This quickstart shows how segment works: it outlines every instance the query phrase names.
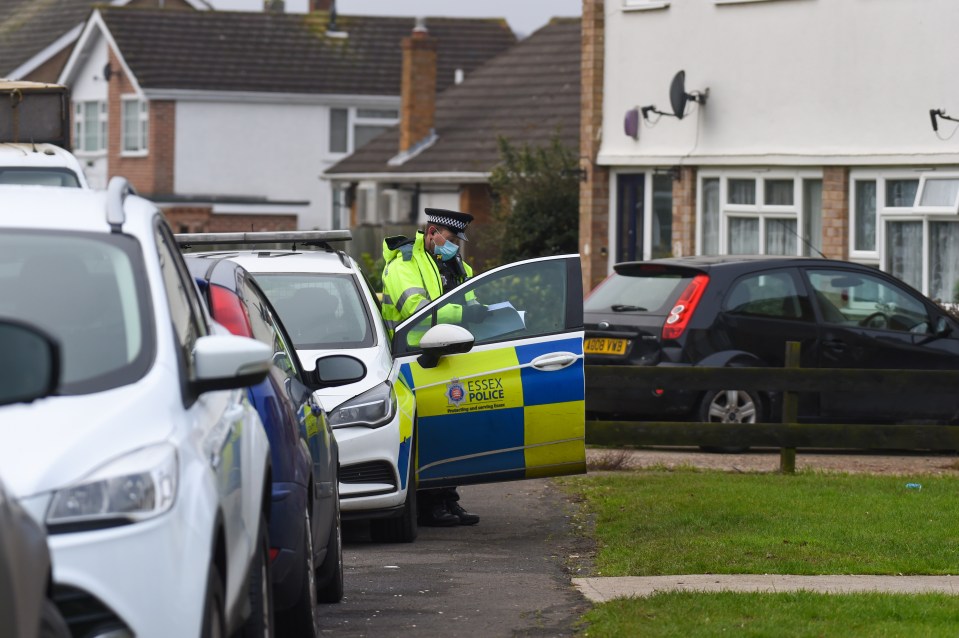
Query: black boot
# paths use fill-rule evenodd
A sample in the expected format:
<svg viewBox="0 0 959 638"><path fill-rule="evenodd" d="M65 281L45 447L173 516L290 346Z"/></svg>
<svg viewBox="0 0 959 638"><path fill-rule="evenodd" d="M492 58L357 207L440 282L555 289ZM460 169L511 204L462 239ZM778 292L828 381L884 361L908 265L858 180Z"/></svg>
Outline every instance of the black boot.
<svg viewBox="0 0 959 638"><path fill-rule="evenodd" d="M426 509L425 513L422 513L419 517L418 523L423 526L442 527L455 526L460 524L460 519L450 512L445 502L439 501Z"/></svg>
<svg viewBox="0 0 959 638"><path fill-rule="evenodd" d="M479 516L468 512L455 501L448 501L446 504L448 512L457 518L460 525L474 525L478 523L480 519Z"/></svg>

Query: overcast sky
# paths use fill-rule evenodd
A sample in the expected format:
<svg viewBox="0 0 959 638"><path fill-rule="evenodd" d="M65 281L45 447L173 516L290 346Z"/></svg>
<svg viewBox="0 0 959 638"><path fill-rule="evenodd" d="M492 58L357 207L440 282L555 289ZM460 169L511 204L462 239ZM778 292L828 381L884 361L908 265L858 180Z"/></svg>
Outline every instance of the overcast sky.
<svg viewBox="0 0 959 638"><path fill-rule="evenodd" d="M342 14L451 16L466 17L502 17L506 19L513 30L522 35L528 35L547 23L551 17L562 16L581 16L582 0L407 0L400 2L396 0L337 0L337 10Z"/></svg>

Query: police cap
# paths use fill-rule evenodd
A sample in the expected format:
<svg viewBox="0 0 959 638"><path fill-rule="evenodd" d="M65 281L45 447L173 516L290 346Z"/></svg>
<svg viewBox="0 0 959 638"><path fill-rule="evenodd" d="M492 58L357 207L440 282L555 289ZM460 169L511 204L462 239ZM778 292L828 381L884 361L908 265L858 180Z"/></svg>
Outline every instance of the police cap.
<svg viewBox="0 0 959 638"><path fill-rule="evenodd" d="M444 227L454 232L457 237L464 241L468 241L464 232L468 225L475 218L470 214L456 211L434 208L425 208L428 224Z"/></svg>

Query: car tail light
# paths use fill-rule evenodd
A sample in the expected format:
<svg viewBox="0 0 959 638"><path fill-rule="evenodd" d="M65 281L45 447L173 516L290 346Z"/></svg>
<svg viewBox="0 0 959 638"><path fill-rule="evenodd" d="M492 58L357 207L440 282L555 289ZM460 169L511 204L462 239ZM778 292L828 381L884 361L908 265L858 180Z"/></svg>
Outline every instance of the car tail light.
<svg viewBox="0 0 959 638"><path fill-rule="evenodd" d="M276 560L277 557L280 552L280 548L270 548L269 551L269 559L271 563Z"/></svg>
<svg viewBox="0 0 959 638"><path fill-rule="evenodd" d="M677 339L682 335L694 312L696 307L704 292L709 280L708 275L700 274L695 276L682 293L674 306L670 311L662 331L662 339Z"/></svg>
<svg viewBox="0 0 959 638"><path fill-rule="evenodd" d="M253 336L250 323L244 311L241 300L235 293L224 287L217 285L210 285L210 292L211 312L214 319L228 329L233 335L249 337Z"/></svg>

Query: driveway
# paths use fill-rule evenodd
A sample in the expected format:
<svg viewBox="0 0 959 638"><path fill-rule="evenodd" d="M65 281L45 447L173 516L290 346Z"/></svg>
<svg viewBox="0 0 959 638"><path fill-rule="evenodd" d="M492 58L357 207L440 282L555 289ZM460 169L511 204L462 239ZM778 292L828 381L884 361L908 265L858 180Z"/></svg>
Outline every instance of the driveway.
<svg viewBox="0 0 959 638"><path fill-rule="evenodd" d="M412 544L376 544L369 541L368 528L358 523L345 526L345 597L341 604L320 606L323 632L339 636L471 636L498 637L521 636L573 636L575 620L589 608L589 603L571 586L569 568L587 554L583 541L572 534L569 505L547 479L526 481L460 488L463 506L482 517L477 527L419 528L419 538Z"/></svg>

